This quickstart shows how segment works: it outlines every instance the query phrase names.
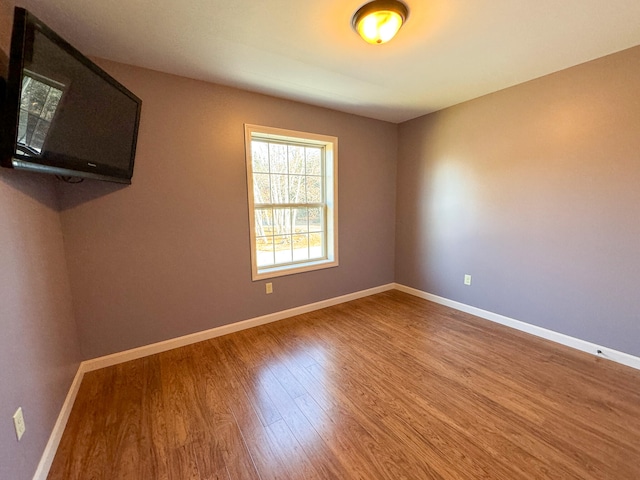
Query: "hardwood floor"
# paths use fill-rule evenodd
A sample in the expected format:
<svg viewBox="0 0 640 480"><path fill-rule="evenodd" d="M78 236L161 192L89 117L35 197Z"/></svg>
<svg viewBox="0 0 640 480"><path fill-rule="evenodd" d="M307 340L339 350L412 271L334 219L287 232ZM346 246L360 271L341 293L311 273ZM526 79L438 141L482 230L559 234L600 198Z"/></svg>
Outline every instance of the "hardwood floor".
<svg viewBox="0 0 640 480"><path fill-rule="evenodd" d="M564 347L395 291L391 291L86 374L49 475L49 479L557 479L640 479L640 371Z"/></svg>

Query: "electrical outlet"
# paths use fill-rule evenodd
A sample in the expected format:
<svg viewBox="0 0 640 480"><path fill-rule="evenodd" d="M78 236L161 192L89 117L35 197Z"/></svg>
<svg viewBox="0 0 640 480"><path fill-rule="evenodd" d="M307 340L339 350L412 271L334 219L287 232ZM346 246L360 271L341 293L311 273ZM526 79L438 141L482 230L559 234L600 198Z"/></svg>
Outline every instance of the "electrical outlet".
<svg viewBox="0 0 640 480"><path fill-rule="evenodd" d="M471 284L472 279L471 275L467 274L465 274L464 277L464 285L470 286Z"/></svg>
<svg viewBox="0 0 640 480"><path fill-rule="evenodd" d="M267 283L266 282L265 288L266 286L266 294L272 294L273 292L273 287L271 282Z"/></svg>
<svg viewBox="0 0 640 480"><path fill-rule="evenodd" d="M14 414L13 418L17 439L19 442L26 430L26 428L22 410L20 406Z"/></svg>

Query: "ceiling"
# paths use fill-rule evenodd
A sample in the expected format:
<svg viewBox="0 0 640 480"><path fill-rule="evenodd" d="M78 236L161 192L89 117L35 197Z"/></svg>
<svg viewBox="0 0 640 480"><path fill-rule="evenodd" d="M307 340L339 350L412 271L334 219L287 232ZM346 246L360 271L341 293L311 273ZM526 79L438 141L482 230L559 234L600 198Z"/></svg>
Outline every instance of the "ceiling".
<svg viewBox="0 0 640 480"><path fill-rule="evenodd" d="M366 0L55 0L26 0L19 2L85 54L170 73L236 87L397 123L633 46L640 44L640 0L404 0L410 11L408 21L394 40L384 45L370 45L361 40L350 27L351 16Z"/></svg>

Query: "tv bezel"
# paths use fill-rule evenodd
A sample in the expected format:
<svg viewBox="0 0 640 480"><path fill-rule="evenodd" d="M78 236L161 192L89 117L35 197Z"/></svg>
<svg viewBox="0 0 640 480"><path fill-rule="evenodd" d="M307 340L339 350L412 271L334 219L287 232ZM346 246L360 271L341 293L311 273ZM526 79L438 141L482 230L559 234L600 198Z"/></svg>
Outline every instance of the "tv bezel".
<svg viewBox="0 0 640 480"><path fill-rule="evenodd" d="M134 94L84 55L26 9L19 7L15 7L8 72L5 89L2 112L3 122L1 164L5 167L63 176L79 177L127 184L131 184L133 172L142 101ZM19 154L16 150L16 140L19 117L20 100L26 43L29 33L39 31L61 49L137 104L136 115L129 162L127 170L91 161L91 159L79 159L65 155L49 155L52 161L41 161L37 158Z"/></svg>

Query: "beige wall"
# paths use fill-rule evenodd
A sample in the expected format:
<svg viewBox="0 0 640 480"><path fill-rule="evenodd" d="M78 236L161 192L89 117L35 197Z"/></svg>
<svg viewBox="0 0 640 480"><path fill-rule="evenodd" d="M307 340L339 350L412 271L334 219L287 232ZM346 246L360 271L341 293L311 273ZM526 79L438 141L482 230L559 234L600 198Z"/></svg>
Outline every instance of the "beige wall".
<svg viewBox="0 0 640 480"><path fill-rule="evenodd" d="M399 135L396 266L396 281L422 290L635 355L640 355L640 296L637 289L640 284L640 46L400 124ZM472 274L472 287L463 286L463 274Z"/></svg>
<svg viewBox="0 0 640 480"><path fill-rule="evenodd" d="M91 181L78 185L60 185L63 231L81 341L87 359L389 283L394 279L395 160L397 148L397 125L105 61L101 65L143 100L133 185L125 187ZM244 149L244 122L337 136L339 140L339 267L273 279L274 294L266 296L264 282L251 282L248 206Z"/></svg>

